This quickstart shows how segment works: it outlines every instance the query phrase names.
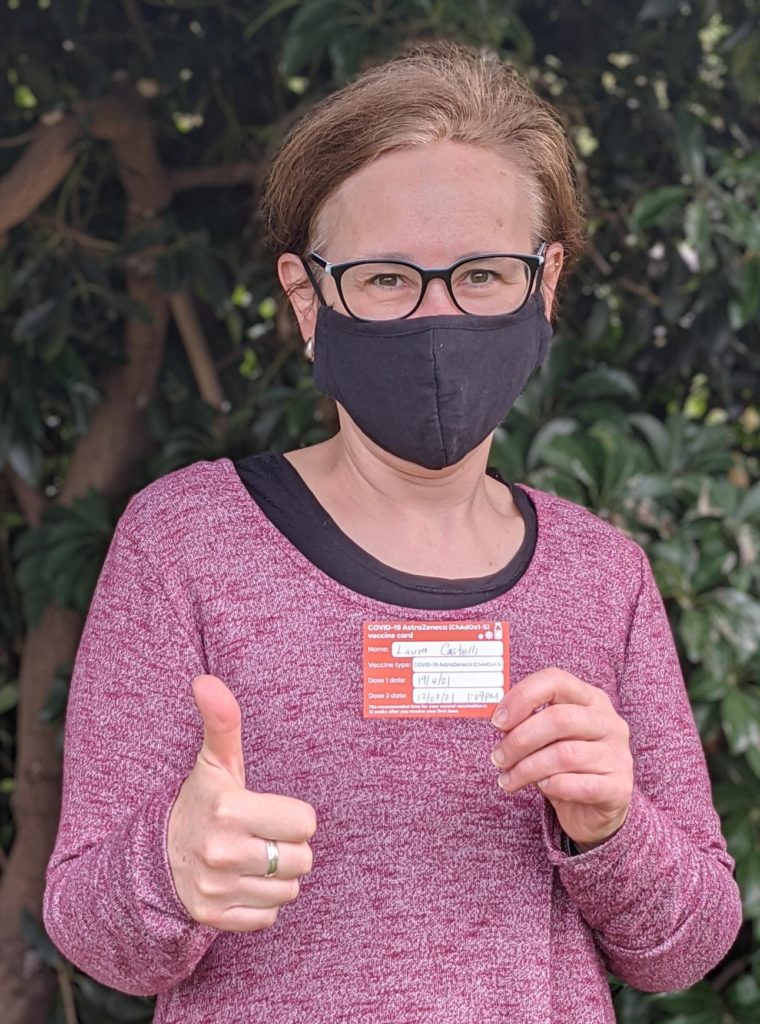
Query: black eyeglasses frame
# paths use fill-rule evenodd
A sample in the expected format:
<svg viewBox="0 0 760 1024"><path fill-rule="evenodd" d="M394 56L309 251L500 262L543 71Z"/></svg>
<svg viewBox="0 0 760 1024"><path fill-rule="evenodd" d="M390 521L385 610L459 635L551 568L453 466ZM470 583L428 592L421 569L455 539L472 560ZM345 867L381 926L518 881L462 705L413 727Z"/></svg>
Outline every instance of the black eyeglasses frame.
<svg viewBox="0 0 760 1024"><path fill-rule="evenodd" d="M527 265L529 272L528 288L522 303L509 313L515 313L522 309L530 297L541 285L546 258L545 254L549 243L543 241L535 254L499 253L487 253L465 257L445 268L433 269L425 269L409 261L393 259L364 259L332 264L314 251L300 258L306 272L321 304L327 305L318 282L307 261L311 260L334 280L340 299L349 315L354 319L364 322L379 322L358 316L352 312L344 297L341 282L343 275L349 270L357 266L387 262L415 270L421 276L422 284L419 298L414 307L400 319L408 318L418 309L424 298L428 284L435 279L443 279L454 305L463 313L472 315L460 305L454 294L452 286L452 276L457 269L464 264L481 259L502 258L507 257L520 260Z"/></svg>

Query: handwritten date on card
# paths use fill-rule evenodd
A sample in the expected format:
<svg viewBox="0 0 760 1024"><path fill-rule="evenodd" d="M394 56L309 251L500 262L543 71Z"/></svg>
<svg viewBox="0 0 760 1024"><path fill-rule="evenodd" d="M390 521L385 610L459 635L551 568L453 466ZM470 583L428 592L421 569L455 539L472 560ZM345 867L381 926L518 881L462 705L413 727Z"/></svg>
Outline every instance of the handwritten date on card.
<svg viewBox="0 0 760 1024"><path fill-rule="evenodd" d="M509 623L504 621L477 622L365 622L363 628L364 718L428 717L467 717L490 718L509 685Z"/></svg>

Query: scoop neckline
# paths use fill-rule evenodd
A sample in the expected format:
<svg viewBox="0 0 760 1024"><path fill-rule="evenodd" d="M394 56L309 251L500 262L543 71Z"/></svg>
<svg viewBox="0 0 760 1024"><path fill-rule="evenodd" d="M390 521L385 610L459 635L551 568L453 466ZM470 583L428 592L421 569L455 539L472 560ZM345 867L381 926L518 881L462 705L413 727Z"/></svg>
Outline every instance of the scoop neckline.
<svg viewBox="0 0 760 1024"><path fill-rule="evenodd" d="M494 572L483 576L452 579L409 573L386 564L364 550L342 530L320 502L298 471L282 453L262 453L230 462L231 468L246 494L277 532L313 570L332 582L365 599L394 607L414 608L431 612L465 610L487 603L508 593L523 577L533 563L538 539L538 517L535 504L525 489L500 477L497 471L489 469L489 474L508 487L526 526L520 546L510 560ZM276 466L283 475L288 487L308 516L308 523L299 523L301 543L294 543L280 509L275 506L269 508L250 491L238 467L244 466L256 459L259 468ZM349 576L367 574L367 589L355 589L345 573L341 576L330 571L335 561L329 556L324 558L324 548L339 545L341 558L348 559L352 567Z"/></svg>

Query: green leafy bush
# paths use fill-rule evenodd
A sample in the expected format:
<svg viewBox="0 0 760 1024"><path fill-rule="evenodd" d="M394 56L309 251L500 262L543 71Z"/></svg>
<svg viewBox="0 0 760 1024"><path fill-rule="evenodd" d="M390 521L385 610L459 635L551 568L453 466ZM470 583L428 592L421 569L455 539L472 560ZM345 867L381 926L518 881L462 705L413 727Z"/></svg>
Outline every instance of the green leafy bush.
<svg viewBox="0 0 760 1024"><path fill-rule="evenodd" d="M92 427L108 373L123 363L125 330L150 315L125 293L125 274L156 255L155 279L163 295L192 292L225 397L224 423L202 397L177 332L169 332L157 394L144 410L154 449L133 472L131 490L192 461L314 443L331 432L331 408L318 398L283 312L252 208L267 155L299 110L374 60L416 39L444 34L498 50L515 62L562 112L581 156L580 183L588 199L590 244L566 291L552 354L496 437L491 461L506 475L587 505L646 548L668 608L744 901L746 923L732 952L708 979L684 993L650 996L614 986L620 1024L749 1024L760 1019L760 440L760 157L758 0L621 0L604 5L598 0L379 0L244 0L102 5L60 0L50 4L8 3L0 63L10 89L0 92L2 135L21 139L41 118L52 124L76 102L108 94L114 87L111 53L150 100L159 152L172 167L200 169L245 159L256 163L253 204L248 187L181 192L168 208L125 238L125 199L111 149L85 133L76 143L72 168L39 213L9 231L0 250L0 464L53 502L60 495L76 445ZM85 613L117 515L129 494L106 498L94 492L64 507L53 503L33 527L10 501L0 510L0 844L7 853L13 842L15 733L23 636L51 602ZM24 922L25 939L60 980L52 1021L148 1021L152 1004L105 990L62 961L34 920ZM60 730L71 666L62 664L43 716ZM18 157L13 147L2 147L0 176Z"/></svg>

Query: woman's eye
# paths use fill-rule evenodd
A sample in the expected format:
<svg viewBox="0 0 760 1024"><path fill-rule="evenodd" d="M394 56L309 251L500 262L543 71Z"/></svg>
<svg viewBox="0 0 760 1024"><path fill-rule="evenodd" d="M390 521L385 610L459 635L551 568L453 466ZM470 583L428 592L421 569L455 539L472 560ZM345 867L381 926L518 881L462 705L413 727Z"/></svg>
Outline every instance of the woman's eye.
<svg viewBox="0 0 760 1024"><path fill-rule="evenodd" d="M393 274L386 274L382 275L375 275L370 281L371 284L383 287L391 288L397 286L400 280L399 275Z"/></svg>
<svg viewBox="0 0 760 1024"><path fill-rule="evenodd" d="M486 284L493 280L494 276L492 271L481 269L471 271L467 274L470 283L475 284Z"/></svg>
<svg viewBox="0 0 760 1024"><path fill-rule="evenodd" d="M484 268L474 268L465 270L459 279L456 283L462 286L479 286L492 285L501 281L501 275L492 269Z"/></svg>
<svg viewBox="0 0 760 1024"><path fill-rule="evenodd" d="M524 279L516 268L496 266L492 267L483 266L463 269L460 276L453 281L455 287L490 288L508 288L520 283Z"/></svg>

